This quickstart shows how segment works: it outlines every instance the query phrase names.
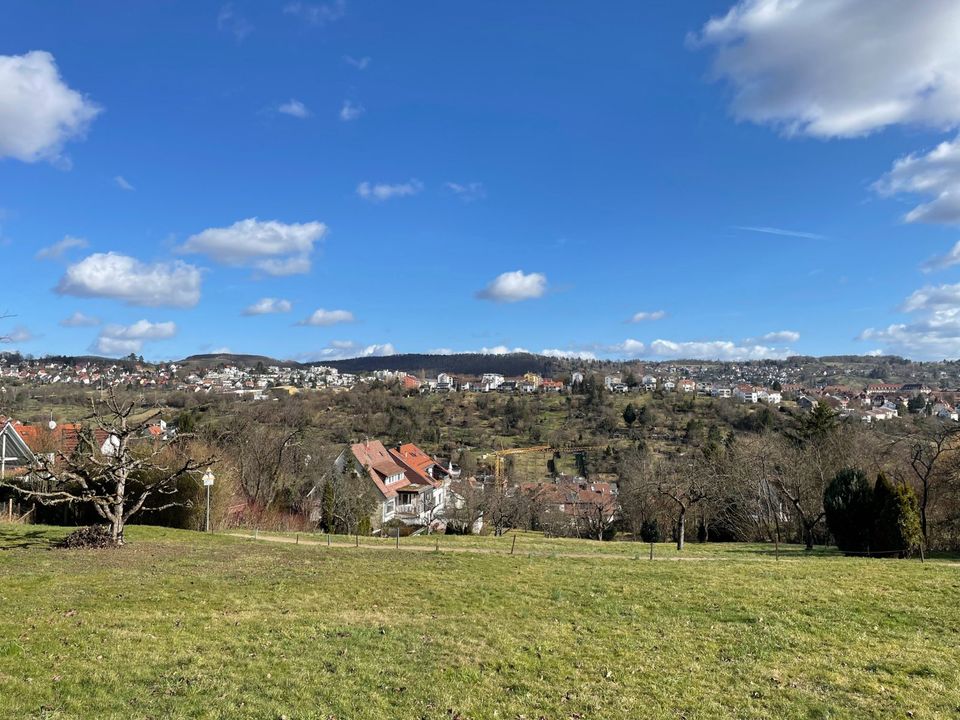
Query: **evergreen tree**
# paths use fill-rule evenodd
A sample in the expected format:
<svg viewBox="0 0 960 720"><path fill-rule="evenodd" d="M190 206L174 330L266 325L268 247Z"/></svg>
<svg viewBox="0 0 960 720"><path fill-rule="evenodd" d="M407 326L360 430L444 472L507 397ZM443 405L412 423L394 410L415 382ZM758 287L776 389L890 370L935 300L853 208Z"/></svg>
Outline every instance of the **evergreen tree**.
<svg viewBox="0 0 960 720"><path fill-rule="evenodd" d="M857 469L848 468L839 472L825 489L823 501L827 525L834 537L839 549L845 552L862 553L867 551L871 537L873 498L867 479L863 472Z"/></svg>
<svg viewBox="0 0 960 720"><path fill-rule="evenodd" d="M632 427L638 418L638 414L632 403L628 403L623 412L623 418L628 427Z"/></svg>
<svg viewBox="0 0 960 720"><path fill-rule="evenodd" d="M882 472L877 479L873 495L873 522L871 542L871 550L883 556L891 556L908 557L922 542L919 512L919 503L913 490L905 485L895 486Z"/></svg>

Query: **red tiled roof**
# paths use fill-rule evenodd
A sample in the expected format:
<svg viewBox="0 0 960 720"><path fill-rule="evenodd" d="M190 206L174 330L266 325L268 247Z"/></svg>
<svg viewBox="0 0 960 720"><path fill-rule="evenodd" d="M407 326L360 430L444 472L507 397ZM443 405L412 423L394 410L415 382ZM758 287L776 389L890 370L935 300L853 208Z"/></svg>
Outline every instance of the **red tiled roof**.
<svg viewBox="0 0 960 720"><path fill-rule="evenodd" d="M47 427L42 425L24 425L16 423L12 426L34 453L49 452L61 452L66 455L72 453L79 444L80 434L83 428L82 424L62 424L51 430ZM94 428L94 440L100 447L107 439L109 434L99 428Z"/></svg>
<svg viewBox="0 0 960 720"><path fill-rule="evenodd" d="M439 480L430 476L429 468L437 464L434 459L413 443L407 443L389 451L394 458L417 479L434 486L439 486Z"/></svg>
<svg viewBox="0 0 960 720"><path fill-rule="evenodd" d="M396 490L410 483L406 478L388 486L385 482L386 477L403 472L403 468L396 464L393 458L380 441L367 441L352 445L351 450L358 463L365 469L377 488L385 498L391 498L396 497Z"/></svg>

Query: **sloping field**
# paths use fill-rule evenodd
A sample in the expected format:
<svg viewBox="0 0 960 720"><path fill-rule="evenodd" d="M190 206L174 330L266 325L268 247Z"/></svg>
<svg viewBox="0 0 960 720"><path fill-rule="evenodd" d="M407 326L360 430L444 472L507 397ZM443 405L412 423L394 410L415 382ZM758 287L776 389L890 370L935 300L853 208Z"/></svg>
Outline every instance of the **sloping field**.
<svg viewBox="0 0 960 720"><path fill-rule="evenodd" d="M635 551L588 556L598 545L585 542L583 554L540 538L534 552L509 551L503 540L469 539L455 552L316 544L272 542L140 527L129 529L129 546L121 551L60 551L48 547L65 529L0 525L0 716L7 718L507 718L786 718L953 717L960 711L960 566L946 562L856 560L788 551L779 564L763 549L695 548L700 561L672 562L664 545L656 550L665 561L648 562L643 545Z"/></svg>

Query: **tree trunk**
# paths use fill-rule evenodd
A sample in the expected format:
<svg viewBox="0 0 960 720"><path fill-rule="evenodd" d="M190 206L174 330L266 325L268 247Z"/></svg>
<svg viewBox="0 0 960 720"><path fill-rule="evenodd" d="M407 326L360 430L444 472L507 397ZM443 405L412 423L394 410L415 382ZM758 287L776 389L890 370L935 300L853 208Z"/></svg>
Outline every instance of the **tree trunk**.
<svg viewBox="0 0 960 720"><path fill-rule="evenodd" d="M805 550L810 551L814 550L813 529L814 526L809 524L804 524L805 546Z"/></svg>
<svg viewBox="0 0 960 720"><path fill-rule="evenodd" d="M681 506L678 519L678 525L677 548L678 551L682 551L684 547L685 537L685 518L686 508Z"/></svg>

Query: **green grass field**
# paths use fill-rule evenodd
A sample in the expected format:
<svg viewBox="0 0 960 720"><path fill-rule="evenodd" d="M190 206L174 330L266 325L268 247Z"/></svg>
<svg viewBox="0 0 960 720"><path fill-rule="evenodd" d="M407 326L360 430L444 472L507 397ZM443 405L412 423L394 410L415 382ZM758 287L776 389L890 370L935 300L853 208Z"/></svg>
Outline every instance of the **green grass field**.
<svg viewBox="0 0 960 720"><path fill-rule="evenodd" d="M139 527L128 529L129 546L120 551L61 551L49 547L66 529L31 526L0 526L0 715L4 718L473 718L820 718L955 717L960 711L960 567L950 562L855 560L820 551L811 558L790 547L778 563L760 546L690 546L686 561L658 545L654 563L646 560L646 547L517 536L517 554L509 556L510 538L442 538L440 553L414 548L434 538L403 539L409 546L360 547L282 542Z"/></svg>

